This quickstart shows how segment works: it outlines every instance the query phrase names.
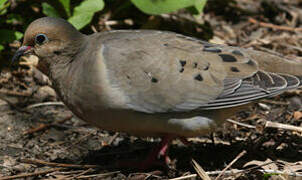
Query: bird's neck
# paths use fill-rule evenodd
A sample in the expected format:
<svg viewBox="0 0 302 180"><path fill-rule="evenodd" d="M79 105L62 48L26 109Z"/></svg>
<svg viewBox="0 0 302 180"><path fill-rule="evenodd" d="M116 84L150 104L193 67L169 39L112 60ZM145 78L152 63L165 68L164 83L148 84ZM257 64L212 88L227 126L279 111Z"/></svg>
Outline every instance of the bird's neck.
<svg viewBox="0 0 302 180"><path fill-rule="evenodd" d="M89 48L88 45L88 40L84 39L75 43L79 43L79 44L71 46L67 49L61 54L57 56L54 56L51 60L54 62L58 62L56 63L51 63L49 67L48 76L52 82L54 88L58 95L65 104L74 104L70 101L70 97L77 93L76 85L80 80L81 76L77 74L81 74L80 70L83 65L84 67L83 60L85 59L81 58L85 48Z"/></svg>

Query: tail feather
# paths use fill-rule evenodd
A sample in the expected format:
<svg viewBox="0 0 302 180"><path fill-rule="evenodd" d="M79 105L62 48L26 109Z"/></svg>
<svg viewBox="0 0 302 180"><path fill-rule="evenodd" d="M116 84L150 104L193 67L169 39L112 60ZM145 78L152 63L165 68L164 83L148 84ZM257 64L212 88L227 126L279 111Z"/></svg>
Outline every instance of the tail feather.
<svg viewBox="0 0 302 180"><path fill-rule="evenodd" d="M249 103L254 100L262 99L263 98L276 96L288 90L297 88L302 85L302 76L296 76L282 73L274 73L259 71L251 77L238 81L227 80L225 84L226 92L228 93L222 92L218 98L204 105L200 106L201 109L216 109L227 108L241 105ZM238 86L238 82L241 84ZM231 90L231 87L235 88ZM233 81L234 85L231 84Z"/></svg>

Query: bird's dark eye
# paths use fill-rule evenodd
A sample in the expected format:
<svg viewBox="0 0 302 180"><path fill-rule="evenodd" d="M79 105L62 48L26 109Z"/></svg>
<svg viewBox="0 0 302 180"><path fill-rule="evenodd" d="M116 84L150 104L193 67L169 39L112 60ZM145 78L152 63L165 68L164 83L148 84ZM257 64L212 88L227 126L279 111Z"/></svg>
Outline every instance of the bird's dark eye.
<svg viewBox="0 0 302 180"><path fill-rule="evenodd" d="M48 39L46 35L44 34L37 34L35 38L35 43L40 45L48 41Z"/></svg>

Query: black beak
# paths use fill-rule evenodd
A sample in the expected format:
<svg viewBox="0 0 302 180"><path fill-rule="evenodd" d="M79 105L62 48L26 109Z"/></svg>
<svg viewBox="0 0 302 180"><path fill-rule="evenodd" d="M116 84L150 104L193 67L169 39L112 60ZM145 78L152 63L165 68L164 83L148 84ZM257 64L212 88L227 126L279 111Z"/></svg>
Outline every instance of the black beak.
<svg viewBox="0 0 302 180"><path fill-rule="evenodd" d="M12 59L12 62L10 63L14 63L15 61L19 61L20 57L28 53L29 53L32 48L31 46L21 46L15 53Z"/></svg>

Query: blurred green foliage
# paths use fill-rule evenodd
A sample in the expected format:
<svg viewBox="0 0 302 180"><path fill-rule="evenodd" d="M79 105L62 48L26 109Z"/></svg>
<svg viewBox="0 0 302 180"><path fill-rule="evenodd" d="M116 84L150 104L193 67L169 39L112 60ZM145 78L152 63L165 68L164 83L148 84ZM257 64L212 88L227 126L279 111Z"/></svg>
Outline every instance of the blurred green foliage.
<svg viewBox="0 0 302 180"><path fill-rule="evenodd" d="M15 1L4 0L0 0L0 52L6 48L8 43L21 39L24 35L19 31L24 31L26 26L35 19L43 16L44 15L52 17L61 17L66 19L78 29L81 29L91 23L95 14L103 10L105 6L109 6L113 4L118 7L120 13L125 13L128 4L133 5L138 9L147 15L157 15L165 13L169 13L177 11L177 10L186 8L190 12L194 14L200 14L203 10L203 8L207 0L128 0L123 3L118 4L117 0L78 0L74 1L66 0L47 0L39 2L30 0L28 1L23 0L17 1L17 5L12 3ZM26 10L23 8L26 7ZM22 15L26 14L26 16Z"/></svg>
<svg viewBox="0 0 302 180"><path fill-rule="evenodd" d="M81 2L78 6L74 7L72 15L71 16L70 0L58 0L62 5L68 17L68 21L72 24L78 29L81 29L91 22L92 19L95 13L102 10L104 7L104 1L102 0L85 0ZM60 15L54 7L49 4L45 2L43 3L42 4L43 12L46 16L55 17L60 17Z"/></svg>
<svg viewBox="0 0 302 180"><path fill-rule="evenodd" d="M131 0L132 3L138 8L142 11L147 14L151 14L156 15L166 13L170 13L176 11L180 9L189 7L193 7L200 13L201 13L206 2L206 0Z"/></svg>
<svg viewBox="0 0 302 180"><path fill-rule="evenodd" d="M9 43L15 40L21 39L23 36L24 35L20 32L8 29L0 28L0 52L5 49L4 45L5 43ZM8 7L10 6L10 2L7 0L0 0L0 17L8 12L7 11ZM8 16L8 17L6 20L0 19L0 26L2 23L11 24L15 21L13 20L18 18L18 16L11 14L13 15Z"/></svg>

